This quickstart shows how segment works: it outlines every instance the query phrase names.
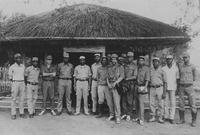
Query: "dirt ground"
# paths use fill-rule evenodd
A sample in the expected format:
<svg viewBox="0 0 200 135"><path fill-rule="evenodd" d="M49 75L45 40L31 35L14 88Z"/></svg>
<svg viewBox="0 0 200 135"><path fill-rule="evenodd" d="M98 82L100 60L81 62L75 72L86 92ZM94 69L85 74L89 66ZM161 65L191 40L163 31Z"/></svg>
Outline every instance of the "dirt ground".
<svg viewBox="0 0 200 135"><path fill-rule="evenodd" d="M78 116L70 116L66 114L64 109L64 113L60 116L53 116L49 113L47 113L43 116L37 116L32 119L28 118L24 119L17 117L17 120L11 120L10 113L10 109L0 109L0 135L180 135L200 135L200 119L197 123L197 127L190 127L191 117L190 110L186 110L186 123L182 125L172 125L167 122L165 124L161 124L156 122L152 123L147 123L143 126L139 125L135 122L132 121L128 122L122 120L121 124L117 124L113 121L108 122L105 120L106 116L100 119L98 119L93 116L86 116L82 114ZM176 120L178 120L178 113L176 113ZM200 109L199 111L198 119L200 117Z"/></svg>

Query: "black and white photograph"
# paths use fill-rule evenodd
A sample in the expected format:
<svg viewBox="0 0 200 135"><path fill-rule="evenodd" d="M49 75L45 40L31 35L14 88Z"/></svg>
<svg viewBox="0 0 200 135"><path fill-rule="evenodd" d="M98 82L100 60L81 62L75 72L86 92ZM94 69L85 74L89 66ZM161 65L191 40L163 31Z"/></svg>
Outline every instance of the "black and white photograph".
<svg viewBox="0 0 200 135"><path fill-rule="evenodd" d="M200 135L200 12L200 0L0 0L0 135Z"/></svg>

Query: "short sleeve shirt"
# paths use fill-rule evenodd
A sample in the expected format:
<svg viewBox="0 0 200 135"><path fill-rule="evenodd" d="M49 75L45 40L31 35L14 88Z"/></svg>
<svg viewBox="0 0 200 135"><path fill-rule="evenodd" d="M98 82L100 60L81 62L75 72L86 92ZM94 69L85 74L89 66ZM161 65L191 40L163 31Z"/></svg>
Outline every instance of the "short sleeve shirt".
<svg viewBox="0 0 200 135"><path fill-rule="evenodd" d="M179 66L180 80L180 84L193 84L194 81L197 75L197 71L195 66L194 65L190 63L190 64L186 66L186 65L183 64Z"/></svg>
<svg viewBox="0 0 200 135"><path fill-rule="evenodd" d="M24 78L25 66L23 64L17 65L19 64L15 63L11 66L10 65L9 72L9 79L16 80L20 81L18 80L24 80Z"/></svg>
<svg viewBox="0 0 200 135"><path fill-rule="evenodd" d="M136 65L132 63L130 64L128 64L124 66L125 78L130 78L134 76L136 77L137 75L137 65Z"/></svg>
<svg viewBox="0 0 200 135"><path fill-rule="evenodd" d="M88 79L91 75L91 70L89 66L87 65L85 65L81 66L83 65L79 65L75 67L74 73L74 77L76 77L78 79Z"/></svg>
<svg viewBox="0 0 200 135"><path fill-rule="evenodd" d="M66 64L65 65L63 61L62 64L61 62L58 66L58 71L60 79L61 78L72 78L73 74L73 65L70 63Z"/></svg>
<svg viewBox="0 0 200 135"><path fill-rule="evenodd" d="M38 68L32 67L34 66L28 66L30 67L26 68L25 72L25 76L27 76L27 81L35 83L36 83L40 82L38 81L40 72L40 69Z"/></svg>
<svg viewBox="0 0 200 135"><path fill-rule="evenodd" d="M102 66L98 68L97 71L97 82L99 85L103 85L107 84L108 71L107 67L102 67Z"/></svg>
<svg viewBox="0 0 200 135"><path fill-rule="evenodd" d="M177 67L178 66L173 65L170 69L167 65L162 68L166 74L167 78L167 90L176 90L177 88L177 79L179 79L179 71Z"/></svg>
<svg viewBox="0 0 200 135"><path fill-rule="evenodd" d="M50 65L49 69L47 66L48 65L42 65L41 69L41 73L53 73L57 71L57 69L55 65ZM44 77L43 75L43 80L47 80L52 81L56 78L54 77L49 77L51 76Z"/></svg>
<svg viewBox="0 0 200 135"><path fill-rule="evenodd" d="M97 78L97 70L100 66L101 68L101 63L96 64L98 63L94 63L94 65L93 63L91 67L92 73L92 78L95 79Z"/></svg>
<svg viewBox="0 0 200 135"><path fill-rule="evenodd" d="M140 67L138 68L137 83L139 85L145 85L146 80L147 81L150 81L150 72L149 67L145 66L141 67L140 69Z"/></svg>
<svg viewBox="0 0 200 135"><path fill-rule="evenodd" d="M116 65L112 66L114 65L108 67L108 76L109 82L113 82L117 81L120 77L123 78L124 78L124 67L123 66L119 66L117 63Z"/></svg>
<svg viewBox="0 0 200 135"><path fill-rule="evenodd" d="M153 66L150 70L150 85L154 86L157 85L161 85L162 86L164 82L167 82L167 78L165 73L160 67L157 69L156 70Z"/></svg>

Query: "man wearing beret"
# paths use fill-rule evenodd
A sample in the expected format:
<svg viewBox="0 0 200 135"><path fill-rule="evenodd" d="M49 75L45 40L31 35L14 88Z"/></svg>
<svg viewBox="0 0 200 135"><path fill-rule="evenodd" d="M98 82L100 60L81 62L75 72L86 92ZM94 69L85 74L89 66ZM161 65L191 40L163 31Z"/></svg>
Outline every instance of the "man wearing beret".
<svg viewBox="0 0 200 135"><path fill-rule="evenodd" d="M190 62L190 57L189 53L185 52L182 54L183 62L184 62L183 64L179 66L180 76L179 87L180 85L178 96L179 94L179 103L180 109L179 107L180 122L179 120L178 124L182 124L185 123L185 116L184 118L185 110L185 95L189 96L188 97L190 108L191 108L192 120L191 126L196 126L197 113L196 104L194 88L194 82L197 78L197 71L196 67L192 64Z"/></svg>
<svg viewBox="0 0 200 135"><path fill-rule="evenodd" d="M88 97L90 89L91 81L91 70L89 66L85 64L85 56L81 56L79 57L80 63L79 65L75 67L74 74L74 88L76 92L76 111L75 115L79 115L80 114L80 110L82 97L83 97L84 103L84 107L85 115L89 116L88 107Z"/></svg>
<svg viewBox="0 0 200 135"><path fill-rule="evenodd" d="M168 55L166 58L166 61L167 65L162 68L166 74L167 78L167 86L166 97L164 103L164 116L165 120L170 120L168 121L172 124L175 124L174 120L176 105L176 100L175 93L177 89L177 84L179 80L179 71L176 65L173 65L173 57L172 55Z"/></svg>
<svg viewBox="0 0 200 135"><path fill-rule="evenodd" d="M30 67L26 68L25 73L25 81L27 85L27 101L29 116L31 118L33 118L34 115L36 115L35 110L35 105L37 100L38 94L38 86L39 82L38 78L39 80L40 69L38 67L38 57L33 57L32 60L32 66L28 66Z"/></svg>
<svg viewBox="0 0 200 135"><path fill-rule="evenodd" d="M150 74L149 67L145 66L145 57L143 56L139 56L138 61L138 72L136 82L136 96L137 94L135 102L136 104L136 108L138 119L138 121L140 125L144 125L144 112L145 108L144 110L145 100L146 98L148 93L147 89L150 79ZM137 119L136 120L137 122Z"/></svg>
<svg viewBox="0 0 200 135"><path fill-rule="evenodd" d="M149 81L150 91L149 95L150 99L150 109L151 113L149 114L153 117L149 120L149 122L153 122L156 121L156 107L158 103L158 113L159 117L158 121L161 123L164 123L163 118L164 109L163 106L163 100L165 99L166 95L167 82L167 78L165 72L161 69L160 64L160 59L158 57L154 57L153 60L153 66L150 70L150 83Z"/></svg>
<svg viewBox="0 0 200 135"><path fill-rule="evenodd" d="M57 69L55 65L52 64L52 55L47 55L46 60L46 61L45 65L42 65L41 69L43 84L42 83L43 89L42 87L43 93L43 105L41 113L39 114L40 116L44 114L46 110L47 99L48 95L51 103L51 113L54 117L56 115L55 110L54 93L54 83L56 75L56 73Z"/></svg>
<svg viewBox="0 0 200 135"><path fill-rule="evenodd" d="M108 67L108 75L107 82L110 92L111 90L113 102L114 106L116 122L118 124L120 123L121 119L120 115L121 115L120 98L120 96L116 88L116 84L117 85L123 80L124 76L124 68L123 66L119 66L117 62L119 61L117 61L118 55L116 54L112 54L112 65ZM111 116L106 120L109 121L114 118L113 117L113 116Z"/></svg>
<svg viewBox="0 0 200 135"><path fill-rule="evenodd" d="M98 98L97 93L97 85L98 87L97 82L97 69L102 66L101 63L100 58L101 60L100 54L96 53L97 54L94 54L95 59L95 63L93 63L91 67L92 77L92 84L91 89L92 105L92 114L95 115L97 114L97 96Z"/></svg>
<svg viewBox="0 0 200 135"><path fill-rule="evenodd" d="M71 100L72 84L73 70L73 66L70 62L69 64L69 53L64 52L63 55L63 62L58 65L58 73L57 71L59 78L58 85L58 89L59 97L57 107L57 115L61 115L63 107L63 100L64 94L66 99L66 104L69 116L70 115L72 115L71 104Z"/></svg>
<svg viewBox="0 0 200 135"><path fill-rule="evenodd" d="M25 118L26 118L25 114L24 113L24 106L25 90L25 86L24 77L25 67L22 63L21 65L22 60L21 55L20 53L16 53L14 56L15 63L14 64L10 66L9 71L9 78L12 83L12 87L11 91L12 93L11 110L11 117L13 120L16 119L16 103L17 97L19 94L19 107L20 117Z"/></svg>
<svg viewBox="0 0 200 135"><path fill-rule="evenodd" d="M126 121L130 121L132 116L133 107L133 103L135 90L134 81L136 80L137 74L137 67L134 63L133 65L134 53L132 52L128 52L127 55L127 63L124 67L125 80L127 84L128 83L130 87L128 89L126 93L122 94L122 113L123 113L121 118L123 119L126 118Z"/></svg>

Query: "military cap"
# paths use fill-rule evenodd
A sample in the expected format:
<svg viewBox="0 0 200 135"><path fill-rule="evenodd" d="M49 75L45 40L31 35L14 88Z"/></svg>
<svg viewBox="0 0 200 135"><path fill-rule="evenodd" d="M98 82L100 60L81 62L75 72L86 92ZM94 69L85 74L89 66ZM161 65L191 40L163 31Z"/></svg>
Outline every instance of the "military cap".
<svg viewBox="0 0 200 135"><path fill-rule="evenodd" d="M102 60L105 59L107 60L107 57L106 56L102 56L101 60L102 58Z"/></svg>
<svg viewBox="0 0 200 135"><path fill-rule="evenodd" d="M100 54L99 53L95 53L97 54L94 54L94 56L99 56L100 58Z"/></svg>
<svg viewBox="0 0 200 135"><path fill-rule="evenodd" d="M157 60L159 61L161 60L157 57L153 57L153 60Z"/></svg>
<svg viewBox="0 0 200 135"><path fill-rule="evenodd" d="M79 59L85 59L85 56L80 56Z"/></svg>
<svg viewBox="0 0 200 135"><path fill-rule="evenodd" d="M126 53L122 53L121 56L122 57L127 57L127 54Z"/></svg>
<svg viewBox="0 0 200 135"><path fill-rule="evenodd" d="M69 53L65 52L63 53L63 57L68 58L69 58Z"/></svg>
<svg viewBox="0 0 200 135"><path fill-rule="evenodd" d="M20 53L16 53L14 56L14 58L21 57L21 54Z"/></svg>
<svg viewBox="0 0 200 135"><path fill-rule="evenodd" d="M48 55L46 59L48 60L52 60L52 55Z"/></svg>
<svg viewBox="0 0 200 135"><path fill-rule="evenodd" d="M111 58L118 58L118 55L117 54L113 54L112 53Z"/></svg>
<svg viewBox="0 0 200 135"><path fill-rule="evenodd" d="M145 56L139 56L138 60L139 59L144 59L145 61Z"/></svg>
<svg viewBox="0 0 200 135"><path fill-rule="evenodd" d="M188 52L184 52L182 55L182 57L190 57L190 54Z"/></svg>
<svg viewBox="0 0 200 135"><path fill-rule="evenodd" d="M124 58L122 57L118 57L118 60L124 60Z"/></svg>
<svg viewBox="0 0 200 135"><path fill-rule="evenodd" d="M129 52L128 51L127 56L132 57L134 56L134 53L133 52Z"/></svg>
<svg viewBox="0 0 200 135"><path fill-rule="evenodd" d="M38 61L38 57L32 57L32 61Z"/></svg>
<svg viewBox="0 0 200 135"><path fill-rule="evenodd" d="M166 59L173 59L173 56L171 55L167 55Z"/></svg>

